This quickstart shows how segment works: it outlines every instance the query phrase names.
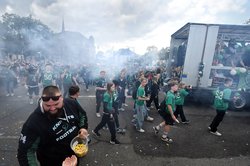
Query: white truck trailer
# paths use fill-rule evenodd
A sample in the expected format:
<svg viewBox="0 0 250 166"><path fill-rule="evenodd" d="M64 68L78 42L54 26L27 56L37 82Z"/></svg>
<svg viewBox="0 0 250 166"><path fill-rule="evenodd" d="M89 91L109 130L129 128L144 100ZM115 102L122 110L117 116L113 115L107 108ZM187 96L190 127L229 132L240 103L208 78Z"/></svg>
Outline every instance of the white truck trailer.
<svg viewBox="0 0 250 166"><path fill-rule="evenodd" d="M241 109L250 103L250 25L236 25L214 24L188 23L171 35L170 52L170 56L167 62L168 70L168 74L172 77L179 77L182 82L194 86L189 98L202 103L213 103L213 97L212 93L217 87L221 85L226 77L230 77L234 80L232 88L233 90L233 95L237 95L237 100L231 103L231 108Z"/></svg>

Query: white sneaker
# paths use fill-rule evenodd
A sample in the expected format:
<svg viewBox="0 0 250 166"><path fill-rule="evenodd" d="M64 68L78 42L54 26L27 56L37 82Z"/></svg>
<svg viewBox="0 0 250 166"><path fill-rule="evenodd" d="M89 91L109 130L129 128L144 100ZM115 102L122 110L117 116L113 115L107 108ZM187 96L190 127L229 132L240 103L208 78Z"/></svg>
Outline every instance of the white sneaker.
<svg viewBox="0 0 250 166"><path fill-rule="evenodd" d="M123 111L122 112L126 110L124 108L120 108L119 111Z"/></svg>
<svg viewBox="0 0 250 166"><path fill-rule="evenodd" d="M218 136L222 136L222 134L217 131L215 132L210 131L210 133L215 135Z"/></svg>
<svg viewBox="0 0 250 166"><path fill-rule="evenodd" d="M156 127L158 126L154 126L153 129L154 133L157 134L159 133L159 128Z"/></svg>
<svg viewBox="0 0 250 166"><path fill-rule="evenodd" d="M123 105L123 106L127 107L128 105L125 103L121 105Z"/></svg>
<svg viewBox="0 0 250 166"><path fill-rule="evenodd" d="M7 97L11 95L9 93L5 95L7 96Z"/></svg>
<svg viewBox="0 0 250 166"><path fill-rule="evenodd" d="M11 93L11 96L14 96L14 93Z"/></svg>
<svg viewBox="0 0 250 166"><path fill-rule="evenodd" d="M96 115L99 119L101 116L101 114L100 113L96 113Z"/></svg>
<svg viewBox="0 0 250 166"><path fill-rule="evenodd" d="M33 103L33 99L31 99L30 102L31 106Z"/></svg>
<svg viewBox="0 0 250 166"><path fill-rule="evenodd" d="M142 128L136 131L143 133L146 131L142 129Z"/></svg>
<svg viewBox="0 0 250 166"><path fill-rule="evenodd" d="M116 139L112 140L114 141L110 140L110 144L115 145L119 145L121 143Z"/></svg>
<svg viewBox="0 0 250 166"><path fill-rule="evenodd" d="M131 124L132 122L132 125L136 127L136 119L132 119Z"/></svg>
<svg viewBox="0 0 250 166"><path fill-rule="evenodd" d="M149 116L145 119L148 121L153 121L155 119Z"/></svg>
<svg viewBox="0 0 250 166"><path fill-rule="evenodd" d="M106 126L105 125L102 129L107 131L108 130L110 129Z"/></svg>
<svg viewBox="0 0 250 166"><path fill-rule="evenodd" d="M168 143L172 143L173 141L171 138L167 137L163 138L165 137L161 137L161 140Z"/></svg>

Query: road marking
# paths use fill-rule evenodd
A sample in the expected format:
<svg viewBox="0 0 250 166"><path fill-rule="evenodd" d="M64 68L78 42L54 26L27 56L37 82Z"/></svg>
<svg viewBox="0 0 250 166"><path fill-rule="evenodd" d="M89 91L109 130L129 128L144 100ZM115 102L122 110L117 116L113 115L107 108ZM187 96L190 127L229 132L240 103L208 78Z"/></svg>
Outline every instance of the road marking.
<svg viewBox="0 0 250 166"><path fill-rule="evenodd" d="M95 98L97 96L93 95L90 95L86 96L79 96L79 98Z"/></svg>
<svg viewBox="0 0 250 166"><path fill-rule="evenodd" d="M19 139L19 136L0 136L0 139Z"/></svg>

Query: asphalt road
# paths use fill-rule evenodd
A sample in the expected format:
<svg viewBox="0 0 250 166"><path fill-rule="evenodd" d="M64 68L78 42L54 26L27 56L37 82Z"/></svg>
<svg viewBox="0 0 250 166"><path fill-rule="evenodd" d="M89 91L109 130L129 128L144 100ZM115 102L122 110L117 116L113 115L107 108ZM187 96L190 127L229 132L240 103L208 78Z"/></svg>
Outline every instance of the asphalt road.
<svg viewBox="0 0 250 166"><path fill-rule="evenodd" d="M126 135L117 134L117 138L121 141L121 145L113 145L109 144L110 135L109 131L101 130L101 138L96 138L91 135L92 140L89 146L89 153L79 161L81 166L158 166L170 165L179 166L223 166L250 166L250 111L232 112L228 112L218 129L223 135L220 137L212 135L208 132L207 127L213 119L215 112L210 106L203 106L195 104L187 104L184 108L186 116L191 122L189 125L180 124L174 125L169 135L175 141L171 144L166 144L160 140L161 133L155 135L152 129L153 126L159 123L161 119L156 110L152 108L149 113L153 118L155 118L153 122L144 122L145 133L138 133L131 123L133 101L131 98L127 98L128 107L124 107L125 111L120 113L119 119L122 127L127 128ZM0 96L0 166L14 166L18 165L16 157L17 143L22 125L29 115L37 105L30 105L28 98L23 87L19 87L16 91L15 97L5 97L3 93ZM102 119L95 117L95 101L94 90L93 88L88 92L82 90L79 101L87 113L89 120L90 132L97 124Z"/></svg>

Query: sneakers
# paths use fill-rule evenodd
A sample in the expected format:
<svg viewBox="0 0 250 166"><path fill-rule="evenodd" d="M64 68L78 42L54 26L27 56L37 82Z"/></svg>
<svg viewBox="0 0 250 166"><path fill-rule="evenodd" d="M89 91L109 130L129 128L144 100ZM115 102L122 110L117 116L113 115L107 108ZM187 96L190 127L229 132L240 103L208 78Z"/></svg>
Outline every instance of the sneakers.
<svg viewBox="0 0 250 166"><path fill-rule="evenodd" d="M132 119L131 124L132 122L132 125L136 127L136 119Z"/></svg>
<svg viewBox="0 0 250 166"><path fill-rule="evenodd" d="M107 131L108 130L110 129L106 126L105 125L102 129Z"/></svg>
<svg viewBox="0 0 250 166"><path fill-rule="evenodd" d="M121 143L116 139L112 140L110 140L110 144L115 145L117 145Z"/></svg>
<svg viewBox="0 0 250 166"><path fill-rule="evenodd" d="M137 130L138 132L143 133L145 132L145 130L141 128L142 129Z"/></svg>
<svg viewBox="0 0 250 166"><path fill-rule="evenodd" d="M155 119L149 116L147 116L146 120L149 121L153 121Z"/></svg>
<svg viewBox="0 0 250 166"><path fill-rule="evenodd" d="M208 128L209 132L211 129L210 125Z"/></svg>
<svg viewBox="0 0 250 166"><path fill-rule="evenodd" d="M210 131L210 133L215 135L218 136L222 136L222 134L217 131L215 132Z"/></svg>
<svg viewBox="0 0 250 166"><path fill-rule="evenodd" d="M125 103L121 104L126 107L127 107L129 106Z"/></svg>
<svg viewBox="0 0 250 166"><path fill-rule="evenodd" d="M124 111L126 110L123 108L119 108L118 110L123 112Z"/></svg>
<svg viewBox="0 0 250 166"><path fill-rule="evenodd" d="M117 128L116 132L119 133L125 133L126 131L126 129L118 128Z"/></svg>
<svg viewBox="0 0 250 166"><path fill-rule="evenodd" d="M11 93L11 96L14 96L14 93Z"/></svg>
<svg viewBox="0 0 250 166"><path fill-rule="evenodd" d="M99 119L101 116L101 114L100 113L96 113L96 115Z"/></svg>
<svg viewBox="0 0 250 166"><path fill-rule="evenodd" d="M31 106L33 103L33 99L30 99L30 102L29 102Z"/></svg>
<svg viewBox="0 0 250 166"><path fill-rule="evenodd" d="M189 124L191 122L188 120L180 122L183 124Z"/></svg>
<svg viewBox="0 0 250 166"><path fill-rule="evenodd" d="M11 95L9 93L5 95L7 96L7 97Z"/></svg>
<svg viewBox="0 0 250 166"><path fill-rule="evenodd" d="M173 141L171 138L167 137L166 138L162 137L161 136L161 140L168 143L172 143Z"/></svg>
<svg viewBox="0 0 250 166"><path fill-rule="evenodd" d="M92 129L92 134L97 137L100 137L101 136L100 133L96 132L93 130Z"/></svg>
<svg viewBox="0 0 250 166"><path fill-rule="evenodd" d="M154 133L157 134L159 133L159 130L156 125L154 128L153 126Z"/></svg>

